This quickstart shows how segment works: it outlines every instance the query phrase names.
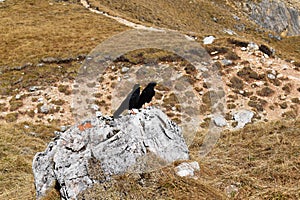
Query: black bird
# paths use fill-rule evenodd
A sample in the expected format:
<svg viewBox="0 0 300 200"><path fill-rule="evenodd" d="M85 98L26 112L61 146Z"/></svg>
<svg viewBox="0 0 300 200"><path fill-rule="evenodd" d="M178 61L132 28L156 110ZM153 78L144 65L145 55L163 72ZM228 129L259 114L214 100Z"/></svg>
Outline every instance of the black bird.
<svg viewBox="0 0 300 200"><path fill-rule="evenodd" d="M142 107L145 103L149 103L152 99L155 94L155 92L154 87L158 84L155 82L150 82L142 92L140 96L138 101L138 105L137 107L138 109Z"/></svg>
<svg viewBox="0 0 300 200"><path fill-rule="evenodd" d="M130 104L130 100L135 92L136 90L140 91L140 86L139 84L135 84L133 87L132 91L131 91L123 101L119 107L114 113L113 116L114 118L118 118L123 111L129 108ZM139 93L138 91L138 95L139 97Z"/></svg>
<svg viewBox="0 0 300 200"><path fill-rule="evenodd" d="M134 109L138 109L138 106L140 94L140 87L141 86L137 87L131 95L130 99L129 100L129 110Z"/></svg>

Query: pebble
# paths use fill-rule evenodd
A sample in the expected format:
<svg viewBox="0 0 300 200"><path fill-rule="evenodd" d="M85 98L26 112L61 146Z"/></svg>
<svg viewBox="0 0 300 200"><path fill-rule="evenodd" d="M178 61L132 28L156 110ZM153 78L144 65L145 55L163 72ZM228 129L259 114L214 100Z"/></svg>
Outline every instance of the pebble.
<svg viewBox="0 0 300 200"><path fill-rule="evenodd" d="M98 111L99 110L99 106L95 104L92 104L91 107L93 110Z"/></svg>
<svg viewBox="0 0 300 200"><path fill-rule="evenodd" d="M187 163L187 162L182 163L176 167L175 168L176 173L177 175L182 177L189 176L194 176L194 171L198 171L200 170L200 166L199 166L198 162L194 161L194 162Z"/></svg>
<svg viewBox="0 0 300 200"><path fill-rule="evenodd" d="M221 61L224 66L227 66L232 64L233 62L232 61L227 59L224 59Z"/></svg>
<svg viewBox="0 0 300 200"><path fill-rule="evenodd" d="M245 47L241 47L242 52L243 51L247 51L247 48Z"/></svg>
<svg viewBox="0 0 300 200"><path fill-rule="evenodd" d="M277 77L273 74L268 74L268 76L267 74L268 78L273 80Z"/></svg>
<svg viewBox="0 0 300 200"><path fill-rule="evenodd" d="M279 98L281 100L285 100L287 98L286 95L280 95Z"/></svg>
<svg viewBox="0 0 300 200"><path fill-rule="evenodd" d="M17 100L19 100L20 99L22 95L18 94L15 96L16 101Z"/></svg>
<svg viewBox="0 0 300 200"><path fill-rule="evenodd" d="M207 36L209 37L205 37L203 40L203 44L206 44L204 45L208 44L212 44L213 42L216 38L213 36Z"/></svg>
<svg viewBox="0 0 300 200"><path fill-rule="evenodd" d="M37 101L40 103L44 101L43 97L40 97L40 99L39 97Z"/></svg>
<svg viewBox="0 0 300 200"><path fill-rule="evenodd" d="M222 115L217 115L219 116L215 116L213 120L214 120L215 125L219 127L222 127L227 125L227 121L226 120Z"/></svg>
<svg viewBox="0 0 300 200"><path fill-rule="evenodd" d="M37 90L39 88L36 86L31 86L30 88L29 86L29 91L32 92Z"/></svg>
<svg viewBox="0 0 300 200"><path fill-rule="evenodd" d="M48 105L44 104L44 105L40 107L40 110L42 113L46 113L45 114L49 112L49 108Z"/></svg>
<svg viewBox="0 0 300 200"><path fill-rule="evenodd" d="M129 68L127 67L122 67L121 72L124 73L128 72L129 70Z"/></svg>
<svg viewBox="0 0 300 200"><path fill-rule="evenodd" d="M233 31L229 29L224 29L223 32L228 34L231 35L235 35L237 34Z"/></svg>

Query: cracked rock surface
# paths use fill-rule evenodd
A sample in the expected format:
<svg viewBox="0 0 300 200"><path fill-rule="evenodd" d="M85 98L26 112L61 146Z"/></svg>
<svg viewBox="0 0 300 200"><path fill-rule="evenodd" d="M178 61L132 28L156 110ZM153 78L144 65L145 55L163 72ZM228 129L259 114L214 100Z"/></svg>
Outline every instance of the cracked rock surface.
<svg viewBox="0 0 300 200"><path fill-rule="evenodd" d="M75 199L79 193L99 182L109 181L111 175L127 172L143 172L156 169L176 160L187 159L189 158L187 146L182 135L181 129L173 122L159 109L151 107L147 109L142 109L133 115L127 115L117 119L114 119L110 117L102 116L86 121L82 124L70 128L64 132L60 132L58 137L53 141L49 143L45 151L36 154L33 161L33 168L37 197L39 199L45 195L48 189L55 185L59 188L62 199Z"/></svg>

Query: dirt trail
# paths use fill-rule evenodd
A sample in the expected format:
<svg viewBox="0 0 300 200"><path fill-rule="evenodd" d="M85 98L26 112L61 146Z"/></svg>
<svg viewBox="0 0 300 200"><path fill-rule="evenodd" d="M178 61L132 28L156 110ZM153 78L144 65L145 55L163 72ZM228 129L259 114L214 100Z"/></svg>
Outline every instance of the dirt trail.
<svg viewBox="0 0 300 200"><path fill-rule="evenodd" d="M162 28L158 28L150 27L132 22L120 17L116 16L109 15L108 13L101 11L95 9L91 7L87 0L80 0L80 2L85 8L94 13L102 15L109 18L113 19L122 24L126 26L130 27L134 29L146 30L153 31L172 31L179 32L179 31L171 29ZM195 38L188 35L184 34L187 38L187 39L191 40L195 40ZM192 32L191 34L193 34Z"/></svg>

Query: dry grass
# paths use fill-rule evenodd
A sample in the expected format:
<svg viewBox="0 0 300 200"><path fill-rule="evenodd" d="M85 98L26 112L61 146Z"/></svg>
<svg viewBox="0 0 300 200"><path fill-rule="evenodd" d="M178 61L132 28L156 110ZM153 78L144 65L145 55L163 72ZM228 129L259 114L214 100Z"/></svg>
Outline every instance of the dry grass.
<svg viewBox="0 0 300 200"><path fill-rule="evenodd" d="M80 5L66 2L62 3L53 0L47 1L26 0L24 1L11 0L0 4L1 15L0 22L0 66L7 65L22 65L28 62L37 63L41 58L50 56L57 57L75 57L82 53L86 54L102 41L116 33L128 29L124 26L118 24L113 20L100 16L91 13Z"/></svg>
<svg viewBox="0 0 300 200"><path fill-rule="evenodd" d="M41 126L29 124L12 124L1 124L0 129L0 199L7 199L11 200L16 199L35 199L35 191L33 179L32 168L32 164L33 156L37 153L35 152L43 151L53 135L53 131L55 130L53 126Z"/></svg>
<svg viewBox="0 0 300 200"><path fill-rule="evenodd" d="M222 134L218 144L206 158L200 160L196 155L202 141L202 137L198 136L190 148L193 159L199 161L201 168L197 180L175 176L172 165L163 169L149 174L116 176L114 182L105 184L108 190L104 192L102 184L86 192L87 197L94 198L104 195L111 199L132 199L136 197L140 199L224 199L224 189L230 185L236 185L239 189L238 194L232 194L232 199L300 199L300 193L300 156L299 152L300 146L300 125L299 121L290 121L272 122L265 124L252 125L238 131L228 131ZM103 40L127 28L110 19L90 13L79 4L66 2L25 0L26 1L8 0L0 5L1 14L0 23L0 69L1 73L0 88L0 95L12 95L16 90L35 85L47 86L65 78L71 79L75 77L77 70L80 66L79 62L61 64L62 68L58 69L57 64L50 64L40 68L35 66L42 58L51 56L64 58L73 57L87 53ZM100 8L117 15L145 24L177 29L183 32L194 32L200 39L204 36L213 34L219 38L214 45L227 50L232 47L228 38L233 38L239 41L254 41L260 43L266 43L276 49L278 55L289 59L293 59L299 62L300 42L299 37L288 37L279 42L268 39L267 32L257 32L255 25L242 19L239 23L243 23L248 27L247 31L237 33L243 37L227 36L223 33L223 27L235 30L232 15L236 10L225 8L225 0L217 0L215 5L208 1L191 1L199 4L184 0L174 1L166 1L156 0L152 1L138 0L119 1L113 0L102 0ZM44 150L58 124L51 126L13 123L15 116L11 116L8 123L3 123L0 127L0 199L35 199L35 193L31 163L36 152ZM127 59L133 63L143 62L145 58L156 61L157 58L149 57L146 52L141 58L128 55ZM15 66L23 65L28 62L35 64L20 70L11 68ZM46 199L60 199L55 191L51 191ZM160 52L160 56L167 61L176 59ZM6 111L7 107L0 105L0 111ZM217 23L212 20L213 16L219 19ZM67 88L62 87L60 91L65 93ZM96 0L92 0L93 5L97 5Z"/></svg>
<svg viewBox="0 0 300 200"><path fill-rule="evenodd" d="M239 192L234 195L234 199L300 199L300 186L299 182L300 176L300 155L299 151L300 147L300 120L296 121L282 121L252 125L248 125L244 129L237 131L228 131L223 133L217 145L209 155L200 161L204 171L203 178L207 179L207 183L214 185L218 189L222 191L229 185L235 185L239 188ZM197 144L196 142L192 148L196 150Z"/></svg>

